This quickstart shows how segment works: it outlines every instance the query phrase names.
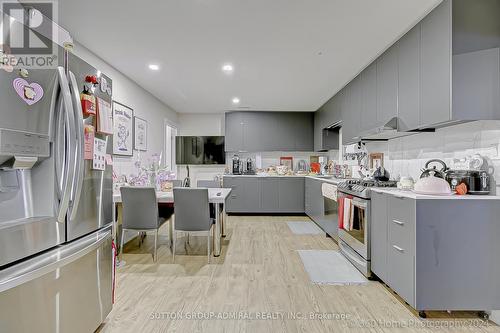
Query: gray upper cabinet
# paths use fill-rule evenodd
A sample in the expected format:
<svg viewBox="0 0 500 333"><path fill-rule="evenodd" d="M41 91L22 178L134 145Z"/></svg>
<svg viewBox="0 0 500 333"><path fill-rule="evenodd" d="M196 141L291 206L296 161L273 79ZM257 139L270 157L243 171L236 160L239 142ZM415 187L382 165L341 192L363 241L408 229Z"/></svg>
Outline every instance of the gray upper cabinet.
<svg viewBox="0 0 500 333"><path fill-rule="evenodd" d="M340 116L342 121L343 143L348 144L362 139L393 138L410 134L411 131L446 126L457 122L475 120L500 120L500 32L498 24L499 1L479 0L475 1L459 0L444 0L421 21L370 65L355 79L348 84L334 96L320 109L321 113L328 109L329 116ZM315 137L318 142L322 141L321 129L315 126ZM323 126L327 122L323 114L318 118ZM398 130L383 133L382 126ZM355 102L361 97L361 111L356 114L359 107ZM359 87L355 82L360 76L362 81ZM315 143L315 149L321 148L320 143Z"/></svg>
<svg viewBox="0 0 500 333"><path fill-rule="evenodd" d="M261 126L261 122L260 118L258 114L249 112L245 112L243 115L243 145L241 150L250 152L254 151L258 151L262 144L261 142L262 138L261 131L262 127Z"/></svg>
<svg viewBox="0 0 500 333"><path fill-rule="evenodd" d="M421 33L420 24L418 24L399 40L398 55L398 131L404 131L413 130L419 128L420 124L420 45Z"/></svg>
<svg viewBox="0 0 500 333"><path fill-rule="evenodd" d="M293 121L294 134L295 144L294 151L312 151L314 148L314 113L310 112L297 112L291 114Z"/></svg>
<svg viewBox="0 0 500 333"><path fill-rule="evenodd" d="M377 117L377 127L382 127L397 117L398 109L398 45L396 44L391 47L383 54L379 58L377 61L377 82L376 86L377 96L377 109L376 113Z"/></svg>
<svg viewBox="0 0 500 333"><path fill-rule="evenodd" d="M243 150L243 113L225 113L225 151L239 151Z"/></svg>
<svg viewBox="0 0 500 333"><path fill-rule="evenodd" d="M362 90L361 94L362 98L362 103L361 118L360 122L361 132L365 132L372 129L376 127L377 121L377 66L375 61L361 73L361 84Z"/></svg>
<svg viewBox="0 0 500 333"><path fill-rule="evenodd" d="M451 120L451 67L452 53L451 48L452 24L451 20L452 16L451 8L452 2L446 0L439 5L421 21L420 86L420 107L421 127L428 127Z"/></svg>
<svg viewBox="0 0 500 333"><path fill-rule="evenodd" d="M314 140L313 125L314 127L313 113L305 112L230 112L226 113L225 131L226 151L231 152L246 151L250 152L269 151L312 151Z"/></svg>

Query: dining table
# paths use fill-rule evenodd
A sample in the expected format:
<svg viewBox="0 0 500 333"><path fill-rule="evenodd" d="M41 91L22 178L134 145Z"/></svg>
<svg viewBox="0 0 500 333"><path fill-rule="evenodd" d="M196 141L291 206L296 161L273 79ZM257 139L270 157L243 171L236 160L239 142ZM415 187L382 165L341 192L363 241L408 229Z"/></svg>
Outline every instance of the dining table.
<svg viewBox="0 0 500 333"><path fill-rule="evenodd" d="M215 257L220 256L221 250L221 239L224 235L224 223L226 219L225 202L231 192L231 188L208 188L208 202L216 206L215 223L214 251L213 252ZM171 203L175 206L174 196L172 191L163 192L158 190L156 193L157 200L159 204ZM113 219L115 222L115 230L117 230L118 226L121 222L121 206L122 200L120 192L114 192L113 196L113 200L117 212L118 210L118 217ZM172 225L169 231L170 242L172 242ZM175 224L175 214L172 218L172 223Z"/></svg>

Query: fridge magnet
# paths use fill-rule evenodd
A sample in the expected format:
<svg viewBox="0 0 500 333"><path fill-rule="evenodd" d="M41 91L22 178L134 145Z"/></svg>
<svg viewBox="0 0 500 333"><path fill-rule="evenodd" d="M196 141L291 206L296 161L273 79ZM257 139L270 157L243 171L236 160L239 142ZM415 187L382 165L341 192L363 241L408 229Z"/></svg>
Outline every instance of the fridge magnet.
<svg viewBox="0 0 500 333"><path fill-rule="evenodd" d="M96 113L96 100L95 96L91 95L85 91L80 94L82 111L84 115L88 116L89 115L95 115Z"/></svg>
<svg viewBox="0 0 500 333"><path fill-rule="evenodd" d="M8 46L0 44L0 68L9 73L13 72L14 68L17 64L17 60L16 57L10 54L10 48L8 48Z"/></svg>
<svg viewBox="0 0 500 333"><path fill-rule="evenodd" d="M93 126L91 125L85 125L84 130L84 159L87 160L92 160L93 158L94 142L95 134L95 130Z"/></svg>
<svg viewBox="0 0 500 333"><path fill-rule="evenodd" d="M111 154L106 154L105 158L106 160L106 164L109 165L113 165L113 160Z"/></svg>
<svg viewBox="0 0 500 333"><path fill-rule="evenodd" d="M98 170L104 171L106 166L106 141L98 138L94 138L94 142L93 163L93 169Z"/></svg>
<svg viewBox="0 0 500 333"><path fill-rule="evenodd" d="M13 80L13 86L15 90L19 96L23 101L29 105L33 105L42 99L44 92L42 86L35 82L29 84L25 79L21 78L17 78Z"/></svg>
<svg viewBox="0 0 500 333"><path fill-rule="evenodd" d="M104 134L113 134L113 118L111 104L103 99L96 97L97 103L97 132Z"/></svg>
<svg viewBox="0 0 500 333"><path fill-rule="evenodd" d="M146 151L147 149L147 123L145 120L138 117L134 117L134 149L142 151Z"/></svg>
<svg viewBox="0 0 500 333"><path fill-rule="evenodd" d="M113 155L133 156L133 148L132 143L133 135L133 111L134 110L123 104L113 101Z"/></svg>
<svg viewBox="0 0 500 333"><path fill-rule="evenodd" d="M100 88L101 92L105 93L107 92L108 84L106 78L102 77L101 76L100 83Z"/></svg>

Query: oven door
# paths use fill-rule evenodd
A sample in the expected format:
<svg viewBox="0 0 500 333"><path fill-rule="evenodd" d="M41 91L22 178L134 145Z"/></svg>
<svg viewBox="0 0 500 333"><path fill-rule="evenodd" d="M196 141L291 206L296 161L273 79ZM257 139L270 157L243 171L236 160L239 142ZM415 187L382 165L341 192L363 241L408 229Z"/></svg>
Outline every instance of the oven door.
<svg viewBox="0 0 500 333"><path fill-rule="evenodd" d="M352 198L344 197L343 214L343 222L341 226L339 223L339 238L366 260L370 260L370 246L369 242L370 228L370 200L367 200L355 197Z"/></svg>

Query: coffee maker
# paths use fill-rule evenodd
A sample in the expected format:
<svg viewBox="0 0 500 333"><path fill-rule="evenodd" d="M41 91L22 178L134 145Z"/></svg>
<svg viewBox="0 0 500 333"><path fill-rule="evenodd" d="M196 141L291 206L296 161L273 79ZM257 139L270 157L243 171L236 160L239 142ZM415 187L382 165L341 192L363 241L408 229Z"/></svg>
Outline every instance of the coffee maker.
<svg viewBox="0 0 500 333"><path fill-rule="evenodd" d="M240 175L241 173L241 162L239 156L235 154L232 159L232 174L235 175Z"/></svg>
<svg viewBox="0 0 500 333"><path fill-rule="evenodd" d="M254 164L252 159L248 157L245 163L245 169L244 174L249 175L254 175L255 173Z"/></svg>

